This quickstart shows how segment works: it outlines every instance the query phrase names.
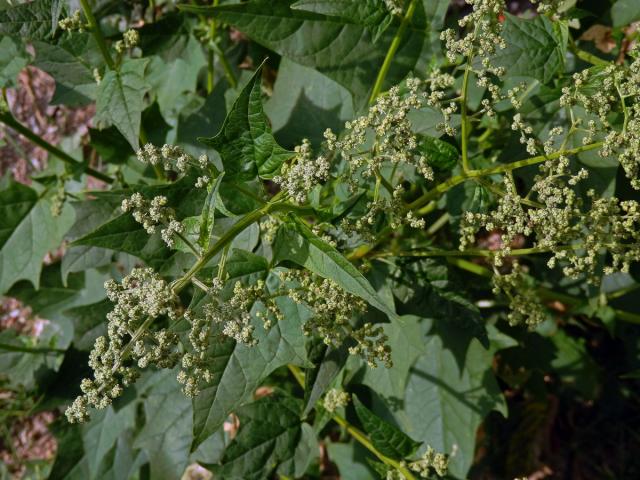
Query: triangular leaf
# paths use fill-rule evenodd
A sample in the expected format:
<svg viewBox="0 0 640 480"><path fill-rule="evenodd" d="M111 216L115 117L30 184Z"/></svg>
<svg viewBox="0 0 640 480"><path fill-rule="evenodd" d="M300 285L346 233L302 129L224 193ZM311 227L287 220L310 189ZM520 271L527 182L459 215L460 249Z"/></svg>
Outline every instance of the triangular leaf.
<svg viewBox="0 0 640 480"><path fill-rule="evenodd" d="M198 138L201 142L216 149L220 154L225 171L227 181L252 181L258 176L265 179L271 178L276 174L283 162L290 158L293 154L278 145L273 136L268 120L263 111L261 95L261 82L262 66L260 66L243 89L234 103L225 120L221 129L214 138Z"/></svg>

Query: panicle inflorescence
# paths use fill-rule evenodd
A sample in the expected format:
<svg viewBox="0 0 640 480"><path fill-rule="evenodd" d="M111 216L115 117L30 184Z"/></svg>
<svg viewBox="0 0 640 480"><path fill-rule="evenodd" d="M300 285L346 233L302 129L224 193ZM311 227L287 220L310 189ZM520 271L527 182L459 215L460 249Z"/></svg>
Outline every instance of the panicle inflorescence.
<svg viewBox="0 0 640 480"><path fill-rule="evenodd" d="M428 446L426 450L419 460L411 462L407 465L411 470L419 474L421 478L430 478L434 471L438 477L443 477L448 473L449 457L445 454L436 452L431 446Z"/></svg>
<svg viewBox="0 0 640 480"><path fill-rule="evenodd" d="M140 162L157 166L162 165L165 171L176 171L179 173L185 173L191 168L209 173L209 157L205 154L200 155L197 159L187 153L180 147L175 145L165 144L160 148L150 143L146 143L136 154ZM197 188L202 188L207 186L211 182L211 177L205 174L199 177L195 184Z"/></svg>
<svg viewBox="0 0 640 480"><path fill-rule="evenodd" d="M140 39L138 30L130 29L124 32L122 40L118 40L114 45L115 50L119 53L122 53L138 45Z"/></svg>
<svg viewBox="0 0 640 480"><path fill-rule="evenodd" d="M481 59L481 69L476 71L479 85L487 87L490 83L488 75L502 76L505 68L493 66L491 62L493 55L500 49L506 49L505 40L501 37L502 25L499 18L505 7L504 0L465 0L473 9L471 13L459 20L459 27L468 31L463 37L458 38L458 31L454 29L448 29L443 31L440 38L444 41L448 59L453 63L458 63L459 57L470 58L476 56Z"/></svg>
<svg viewBox="0 0 640 480"><path fill-rule="evenodd" d="M149 234L155 233L157 227L161 225L165 227L161 229L161 236L164 242L170 247L175 246L175 235L183 232L184 228L182 224L176 219L175 212L171 208L166 206L168 201L165 196L155 196L150 201L145 199L138 191L122 201L121 208L124 213L131 212L134 219L144 227L145 231Z"/></svg>
<svg viewBox="0 0 640 480"><path fill-rule="evenodd" d="M305 202L309 194L314 187L328 180L331 167L329 160L324 156L319 156L314 158L310 142L305 138L302 144L295 147L295 155L291 163L284 164L279 175L274 177L273 181L278 184L289 196L293 201L299 204Z"/></svg>
<svg viewBox="0 0 640 480"><path fill-rule="evenodd" d="M508 315L508 320L511 325L527 325L530 329L534 329L538 325L546 319L546 312L535 290L532 279L526 275L524 269L518 262L514 262L510 273L502 274L497 271L493 278L493 293L497 295L503 294L509 301L510 311Z"/></svg>
<svg viewBox="0 0 640 480"><path fill-rule="evenodd" d="M82 393L65 412L70 422L83 422L89 418L88 407L106 408L113 400L121 395L124 388L132 383L139 375L139 370L151 365L161 368L172 368L179 360L175 351L178 340L175 334L166 329L152 331L149 326L157 317L166 316L170 319L176 319L180 312L179 301L173 293L168 283L161 278L151 268L135 268L119 284L113 280L106 281L105 287L109 300L115 304L107 316L107 334L97 338L89 359L89 365L93 371L93 379L84 379L81 384Z"/></svg>
<svg viewBox="0 0 640 480"><path fill-rule="evenodd" d="M341 408L347 406L351 398L349 393L339 389L332 388L327 391L324 397L323 402L323 406L328 412L332 413Z"/></svg>
<svg viewBox="0 0 640 480"><path fill-rule="evenodd" d="M71 16L59 20L58 25L61 30L70 32L73 31L83 32L85 29L85 25L82 19L80 10L75 10Z"/></svg>
<svg viewBox="0 0 640 480"><path fill-rule="evenodd" d="M393 15L398 16L402 15L403 11L403 0L384 0L385 7L386 7L389 12Z"/></svg>
<svg viewBox="0 0 640 480"><path fill-rule="evenodd" d="M284 283L293 285L285 291L287 296L297 303L306 305L313 313L313 317L306 322L303 328L306 335L315 335L320 338L328 345L339 346L349 338L355 341L355 345L349 348L350 354L362 356L371 367L375 367L379 361L389 368L392 364L390 347L386 344L388 338L384 333L381 326L366 323L360 327L354 327L352 323L354 318L366 311L367 306L364 301L342 289L338 284L331 280L318 277L306 271L298 270L290 270L281 274L281 279Z"/></svg>

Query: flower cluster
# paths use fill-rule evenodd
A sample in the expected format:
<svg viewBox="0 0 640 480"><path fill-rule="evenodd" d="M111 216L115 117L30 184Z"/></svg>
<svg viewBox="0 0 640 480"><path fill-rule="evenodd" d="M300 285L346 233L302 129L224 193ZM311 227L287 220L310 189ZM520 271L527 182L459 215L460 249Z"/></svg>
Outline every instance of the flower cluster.
<svg viewBox="0 0 640 480"><path fill-rule="evenodd" d="M448 29L443 31L440 38L444 41L448 59L453 63L457 63L459 56L470 58L476 56L480 57L482 69L477 71L479 85L485 86L489 84L488 76L492 74L501 77L504 73L504 68L492 66L491 57L500 49L506 49L506 44L501 35L502 27L499 18L505 7L504 0L466 0L466 3L473 6L472 12L458 21L460 28L467 29L467 34L459 39L456 29Z"/></svg>
<svg viewBox="0 0 640 480"><path fill-rule="evenodd" d="M413 471L419 474L421 478L430 478L430 477L434 471L439 477L443 477L447 475L449 463L449 457L442 453L438 453L429 445L426 450L419 460L409 463L409 468Z"/></svg>
<svg viewBox="0 0 640 480"><path fill-rule="evenodd" d="M109 300L114 303L113 309L107 316L107 334L98 338L90 355L89 364L93 371L93 379L84 379L81 384L82 393L65 412L70 422L82 422L88 419L88 407L106 408L113 400L121 395L124 387L130 385L139 376L139 370L151 365L161 368L171 368L176 364L178 357L175 351L178 340L175 334L165 329L154 331L150 330L150 324L159 317L166 316L171 319L177 318L180 312L179 303L168 284L150 268L135 268L119 284L113 280L106 281L105 287Z"/></svg>
<svg viewBox="0 0 640 480"><path fill-rule="evenodd" d="M511 271L505 274L496 273L493 278L493 293L497 295L503 294L509 301L510 311L508 315L508 320L511 325L527 325L530 329L534 329L538 325L546 319L546 312L533 285L532 279L526 275L523 268L518 262L514 262Z"/></svg>
<svg viewBox="0 0 640 480"><path fill-rule="evenodd" d="M136 152L138 160L143 163L155 166L162 165L165 171L176 171L180 173L185 173L191 168L207 171L209 164L209 159L207 155L203 154L197 159L185 152L181 147L173 145L166 144L159 148L149 142ZM209 176L203 175L196 180L196 187L201 188L206 186L211 180Z"/></svg>
<svg viewBox="0 0 640 480"><path fill-rule="evenodd" d="M386 7L390 14L397 16L398 16L402 15L403 11L403 1L401 0L384 0L385 7Z"/></svg>
<svg viewBox="0 0 640 480"><path fill-rule="evenodd" d="M350 354L362 356L371 367L376 367L379 361L387 367L392 365L390 348L387 344L388 337L384 333L381 326L366 323L360 327L354 327L352 323L353 319L364 312L367 307L364 301L344 290L332 280L318 277L306 271L290 270L281 274L281 281L292 286L282 293L291 298L294 302L305 305L313 311L313 317L306 322L303 328L305 335L315 335L320 338L328 345L339 346L349 338L355 341L355 345L349 348Z"/></svg>
<svg viewBox="0 0 640 480"><path fill-rule="evenodd" d="M285 164L282 166L280 174L273 179L288 195L293 201L300 204L305 202L309 194L314 187L328 180L331 166L329 160L323 156L318 156L314 160L310 143L306 138L301 145L295 147L295 155L291 163Z"/></svg>
<svg viewBox="0 0 640 480"><path fill-rule="evenodd" d="M428 179L432 179L432 170L428 167L426 158L417 152L418 142L408 115L413 110L418 109L424 105L426 94L422 89L424 83L416 78L409 78L406 82L407 91L403 93L399 86L392 87L387 93L378 98L367 114L345 124L345 132L339 140L329 129L325 133L327 148L334 153L341 152L342 157L347 160L349 167L347 179L353 183L356 178L373 178L380 174L380 169L385 161L393 165L408 164L413 166ZM367 147L371 139L370 134L374 136L373 148Z"/></svg>
<svg viewBox="0 0 640 480"><path fill-rule="evenodd" d="M123 33L123 39L116 42L114 46L115 50L119 53L123 53L124 51L129 50L134 47L138 45L140 39L138 31L133 29L130 29Z"/></svg>
<svg viewBox="0 0 640 480"><path fill-rule="evenodd" d="M175 243L175 235L183 233L184 227L180 222L176 220L175 213L171 208L167 207L167 198L163 196L156 196L150 201L146 200L140 193L136 192L129 197L123 200L121 206L122 211L126 213L131 211L134 219L143 226L148 234L153 234L159 225L165 226L161 231L161 235L164 242L170 247L174 247Z"/></svg>
<svg viewBox="0 0 640 480"><path fill-rule="evenodd" d="M332 388L326 392L323 401L323 406L328 412L332 413L339 409L345 407L349 403L350 399L349 393L344 391Z"/></svg>
<svg viewBox="0 0 640 480"><path fill-rule="evenodd" d="M61 30L70 32L73 31L83 32L85 28L85 24L82 20L80 10L75 10L71 16L59 20L58 25Z"/></svg>

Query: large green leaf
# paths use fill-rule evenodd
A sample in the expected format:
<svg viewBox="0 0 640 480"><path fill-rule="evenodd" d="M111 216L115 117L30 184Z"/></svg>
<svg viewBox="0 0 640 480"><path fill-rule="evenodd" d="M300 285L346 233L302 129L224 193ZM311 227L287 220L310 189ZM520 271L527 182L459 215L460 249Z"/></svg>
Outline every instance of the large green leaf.
<svg viewBox="0 0 640 480"><path fill-rule="evenodd" d="M430 136L420 135L419 138L419 150L426 158L430 166L434 167L440 170L449 170L455 166L459 159L460 155L456 147L445 141Z"/></svg>
<svg viewBox="0 0 640 480"><path fill-rule="evenodd" d="M112 203L98 200L85 201L72 203L76 214L76 221L65 237L69 240L74 240L89 233L112 218L116 209ZM69 273L77 272L110 264L113 252L104 248L84 245L82 246L71 246L66 250L61 263L62 280L65 284Z"/></svg>
<svg viewBox="0 0 640 480"><path fill-rule="evenodd" d="M64 4L63 0L36 0L16 5L0 11L0 35L14 35L22 38L26 40L37 39L44 39L49 37L53 34L57 27L58 19L62 11Z"/></svg>
<svg viewBox="0 0 640 480"><path fill-rule="evenodd" d="M293 9L303 10L329 16L339 17L350 23L353 23L367 27L371 30L375 40L388 28L391 23L393 18L389 10L383 2L379 0L344 0L340 1L332 0L298 0L290 7Z"/></svg>
<svg viewBox="0 0 640 480"><path fill-rule="evenodd" d="M287 260L297 264L324 278L331 279L348 292L361 298L393 319L398 317L391 306L384 302L360 271L335 249L313 233L302 221L295 216L291 216L292 222L284 224L278 231L274 246L274 264Z"/></svg>
<svg viewBox="0 0 640 480"><path fill-rule="evenodd" d="M198 75L201 69L208 64L199 42L195 37L189 36L181 52L177 52L177 59L165 60L158 56L152 57L149 67L148 81L152 86L157 96L158 105L165 120L170 123L174 122L177 117L182 102L177 100L180 96L196 90Z"/></svg>
<svg viewBox="0 0 640 480"><path fill-rule="evenodd" d="M614 27L621 27L627 25L640 19L640 3L635 0L619 0L611 7L611 15Z"/></svg>
<svg viewBox="0 0 640 480"><path fill-rule="evenodd" d="M22 43L15 39L8 36L0 39L0 87L15 87L16 79L19 72L28 65L30 58Z"/></svg>
<svg viewBox="0 0 640 480"><path fill-rule="evenodd" d="M383 325L384 332L388 337L388 344L391 348L391 357L394 365L389 368L365 368L362 383L368 386L389 402L396 402L402 399L410 369L418 357L425 352L424 337L420 323L422 319L412 316L404 316L393 322Z"/></svg>
<svg viewBox="0 0 640 480"><path fill-rule="evenodd" d="M486 415L494 409L506 414L506 405L491 369L493 351L485 350L477 340L473 339L467 348L463 368L460 367L455 350L459 347L460 329L447 329L444 324L440 329L446 334L429 336L425 344L426 353L418 359L409 376L404 401L404 411L396 413L396 417L403 430L413 438L426 443L438 451L450 453L457 447L457 454L450 459L450 473L457 477L465 478L474 457L476 433L478 427Z"/></svg>
<svg viewBox="0 0 640 480"><path fill-rule="evenodd" d="M56 80L56 89L52 102L73 106L86 104L92 102L96 99L96 93L98 86L93 75L93 69L101 64L102 59L94 39L89 33L74 33L64 37L54 44L41 41L34 41L33 46L36 53L34 64L39 68L50 74Z"/></svg>
<svg viewBox="0 0 640 480"><path fill-rule="evenodd" d="M533 77L547 84L554 76L564 70L568 38L568 28L565 23L558 21L551 21L545 16L538 16L531 19L524 19L507 14L502 35L507 46L505 50L498 50L495 57L495 63L506 68L508 74L512 75Z"/></svg>
<svg viewBox="0 0 640 480"><path fill-rule="evenodd" d="M212 384L202 389L201 393L194 399L194 429L193 450L221 427L228 415L249 399L262 380L275 369L288 363L304 364L306 357L302 326L312 313L287 298L281 297L276 302L284 314L285 320L276 324L269 330L265 332L261 326L257 326L254 333L259 345L250 347L237 343L230 339L212 341L209 354L213 360L211 367L214 377Z"/></svg>
<svg viewBox="0 0 640 480"><path fill-rule="evenodd" d="M143 99L150 87L145 79L145 70L149 61L148 59L126 59L117 71L110 70L106 72L97 90L96 114L94 119L99 127L115 125L122 134L129 142L134 150L138 150L141 115L144 105Z"/></svg>
<svg viewBox="0 0 640 480"><path fill-rule="evenodd" d="M130 431L135 426L135 410L136 404L132 403L116 411L111 405L103 410L96 411L91 421L85 425L70 425L64 419L54 425L54 432L59 443L58 454L48 480L100 480L130 478L136 465L140 467L142 458L131 446Z"/></svg>
<svg viewBox="0 0 640 480"><path fill-rule="evenodd" d="M299 400L284 394L278 393L273 395L262 398L239 409L237 413L240 420L240 429L238 434L226 449L221 462L221 466L214 469L215 475L225 479L252 480L258 480L269 478L271 473L282 463L292 458L302 435L301 404Z"/></svg>
<svg viewBox="0 0 640 480"><path fill-rule="evenodd" d="M259 67L243 89L234 103L217 135L212 138L199 138L201 142L216 149L220 154L225 171L225 180L232 181L250 181L255 179L258 175L262 178L271 178L276 174L283 162L292 157L292 153L279 146L273 137L270 125L263 111L261 96L261 81L262 67Z"/></svg>
<svg viewBox="0 0 640 480"><path fill-rule="evenodd" d="M181 477L187 465L189 457L189 447L191 443L191 403L188 398L183 395L175 378L175 371L164 371L150 375L141 390L145 396L144 406L145 422L144 426L138 433L134 442L134 447L143 449L148 457L152 478L156 480L173 480Z"/></svg>
<svg viewBox="0 0 640 480"><path fill-rule="evenodd" d="M409 457L416 451L420 444L412 439L393 425L380 418L365 406L362 403L358 398L354 396L353 401L357 415L365 430L368 434L374 446L383 454L391 458L399 460Z"/></svg>
<svg viewBox="0 0 640 480"><path fill-rule="evenodd" d="M393 26L386 30L378 42L374 43L369 27L344 18L290 8L296 0L254 0L250 2L189 10L212 14L220 20L234 26L258 43L299 64L312 67L335 80L352 92L359 106L367 98L396 30ZM419 3L416 13L401 43L387 76L386 86L397 83L416 67L418 60L429 61L430 53L434 52L433 41L429 37L428 20L422 3Z"/></svg>
<svg viewBox="0 0 640 480"><path fill-rule="evenodd" d="M288 148L292 148L300 143L302 138L306 138L315 146L319 146L324 139L323 134L327 127L339 132L343 127L345 122L354 117L353 99L349 91L331 79L312 68L300 65L284 57L279 64L278 74L271 97L265 106L265 110L272 122L273 130L278 141Z"/></svg>
<svg viewBox="0 0 640 480"><path fill-rule="evenodd" d="M159 267L168 262L169 250L161 239L159 231L149 236L140 223L135 221L131 214L122 214L110 220L83 236L72 242L71 247L87 246L124 252L138 257L153 267ZM139 192L146 198L161 195L167 196L168 203L176 212L177 219L182 219L200 214L206 191L193 187L194 178L190 177L185 177L174 184L153 186L141 185L132 186L131 190L100 192L95 192L99 202L111 204L119 203L124 196L129 195L134 191ZM105 217L100 215L100 207L91 208L87 206L87 210L82 209L82 213L91 217L86 223L91 223ZM107 213L106 205L102 214ZM97 215L94 220L93 214Z"/></svg>
<svg viewBox="0 0 640 480"><path fill-rule="evenodd" d="M33 190L12 182L7 189L0 191L0 214L0 237L0 294L4 293L16 282L23 279L29 281L38 289L42 261L47 253L60 245L64 235L71 226L73 222L74 215L71 207L65 205L60 216L54 218L51 213L51 202L48 197L38 196Z"/></svg>

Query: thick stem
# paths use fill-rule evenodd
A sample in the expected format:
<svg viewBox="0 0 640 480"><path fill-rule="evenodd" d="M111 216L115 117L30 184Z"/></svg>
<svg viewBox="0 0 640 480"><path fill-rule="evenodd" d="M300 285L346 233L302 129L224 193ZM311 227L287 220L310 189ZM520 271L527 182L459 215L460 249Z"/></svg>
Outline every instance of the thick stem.
<svg viewBox="0 0 640 480"><path fill-rule="evenodd" d="M463 172L469 172L468 148L468 144L470 132L470 123L468 118L467 105L468 89L471 66L471 55L467 62L464 74L461 95L461 138L462 162Z"/></svg>
<svg viewBox="0 0 640 480"><path fill-rule="evenodd" d="M281 199L281 194L278 194L268 203L263 207L247 214L241 218L228 230L222 236L218 241L205 252L202 255L184 275L174 283L172 289L176 295L189 284L191 280L206 264L229 244L236 236L265 215L272 211L279 210L288 210L288 204L276 203Z"/></svg>
<svg viewBox="0 0 640 480"><path fill-rule="evenodd" d="M414 475L403 465L399 462L384 455L374 446L365 433L361 431L352 425L344 418L337 414L333 414L332 419L341 426L357 441L384 463L400 471L404 476L405 480L415 480ZM297 366L290 364L287 366L300 386L304 389L305 385L304 374Z"/></svg>
<svg viewBox="0 0 640 480"><path fill-rule="evenodd" d="M398 30L393 38L386 55L375 82L369 101L370 104L373 104L380 93L386 77L394 57L399 47L405 32L413 16L417 6L417 0L412 0L407 9L399 27Z"/></svg>
<svg viewBox="0 0 640 480"><path fill-rule="evenodd" d="M540 297L546 300L557 300L571 307L575 307L584 303L582 299L558 292L542 287L538 287L536 291ZM448 258L448 263L466 271L486 278L492 278L493 274L490 270L479 265L459 258ZM614 313L618 319L628 323L640 324L640 315L618 309L614 309Z"/></svg>
<svg viewBox="0 0 640 480"><path fill-rule="evenodd" d="M64 162L74 166L83 165L78 161L65 152L46 141L16 120L9 112L2 112L0 115L0 121L26 138L33 143L44 149ZM84 164L83 172L90 176L110 184L115 181L109 176Z"/></svg>
<svg viewBox="0 0 640 480"><path fill-rule="evenodd" d="M439 184L431 190L427 192L406 207L411 210L419 208L438 198L443 193L457 185L469 179L484 177L496 174L505 173L521 168L538 164L550 160L554 160L562 156L570 156L599 148L603 145L602 141L572 149L560 151L549 155L542 155L507 164L487 168L478 170L471 170L450 178Z"/></svg>
<svg viewBox="0 0 640 480"><path fill-rule="evenodd" d="M104 59L109 69L115 70L115 64L107 46L106 42L99 25L95 17L87 0L80 0L80 3L86 18L91 28L91 32L95 39L98 45Z"/></svg>

